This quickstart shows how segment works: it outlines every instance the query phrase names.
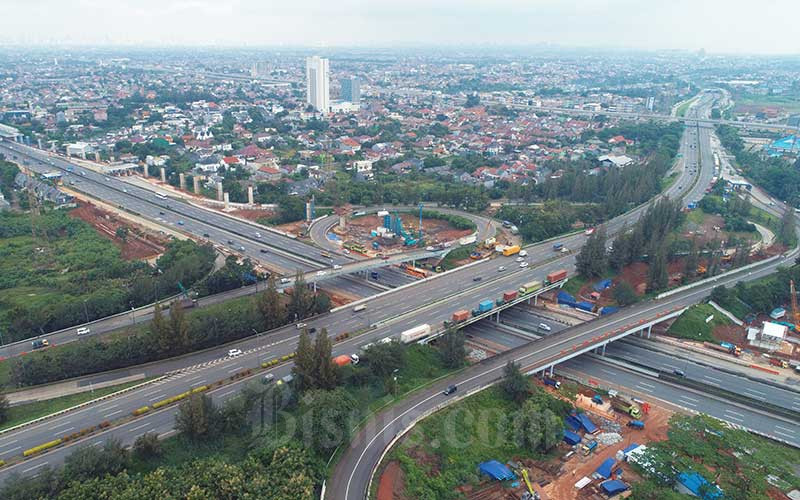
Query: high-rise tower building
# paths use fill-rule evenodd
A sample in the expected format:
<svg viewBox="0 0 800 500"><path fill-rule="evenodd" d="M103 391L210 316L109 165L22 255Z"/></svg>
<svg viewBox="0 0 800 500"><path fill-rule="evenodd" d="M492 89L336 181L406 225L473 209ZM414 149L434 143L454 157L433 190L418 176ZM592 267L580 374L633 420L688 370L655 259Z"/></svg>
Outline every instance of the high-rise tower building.
<svg viewBox="0 0 800 500"><path fill-rule="evenodd" d="M330 108L329 83L329 63L328 59L313 56L306 59L307 89L307 103L313 106L317 111L325 113L329 112Z"/></svg>
<svg viewBox="0 0 800 500"><path fill-rule="evenodd" d="M350 103L358 104L360 100L360 81L358 77L351 77L340 80L341 90L341 96L342 100L352 102Z"/></svg>

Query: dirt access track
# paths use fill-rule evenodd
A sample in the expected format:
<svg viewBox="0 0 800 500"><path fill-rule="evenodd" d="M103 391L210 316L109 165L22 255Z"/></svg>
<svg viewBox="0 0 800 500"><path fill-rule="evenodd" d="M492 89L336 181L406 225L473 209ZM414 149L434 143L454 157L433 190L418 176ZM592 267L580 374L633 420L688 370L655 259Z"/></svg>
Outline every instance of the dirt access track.
<svg viewBox="0 0 800 500"><path fill-rule="evenodd" d="M140 225L125 221L115 214L104 210L90 203L80 201L77 208L70 210L70 216L84 221L91 225L100 235L108 239L121 250L122 258L128 260L141 260L154 258L164 252L169 239L165 236L148 231ZM116 231L120 228L126 228L128 232L125 242L117 236Z"/></svg>

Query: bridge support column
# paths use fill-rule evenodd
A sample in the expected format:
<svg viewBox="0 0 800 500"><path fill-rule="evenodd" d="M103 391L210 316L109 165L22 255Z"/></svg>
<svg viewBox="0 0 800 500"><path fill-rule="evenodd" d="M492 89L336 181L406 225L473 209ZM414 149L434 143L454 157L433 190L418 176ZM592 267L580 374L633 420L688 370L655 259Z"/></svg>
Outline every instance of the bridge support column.
<svg viewBox="0 0 800 500"><path fill-rule="evenodd" d="M162 183L166 183L166 172L164 167L161 167L160 170L160 175L161 181Z"/></svg>
<svg viewBox="0 0 800 500"><path fill-rule="evenodd" d="M199 177L195 174L192 179L193 179L193 190L195 194L200 194L200 185L199 181L200 181Z"/></svg>
<svg viewBox="0 0 800 500"><path fill-rule="evenodd" d="M605 356L606 352L606 348L607 344L603 344L602 346L602 350L601 355Z"/></svg>
<svg viewBox="0 0 800 500"><path fill-rule="evenodd" d="M650 339L651 337L652 325L649 325L647 331L647 339Z"/></svg>
<svg viewBox="0 0 800 500"><path fill-rule="evenodd" d="M498 311L496 315L495 321L499 324L500 320L500 311Z"/></svg>
<svg viewBox="0 0 800 500"><path fill-rule="evenodd" d="M186 189L186 178L184 173L179 173L179 186L181 190L185 191Z"/></svg>
<svg viewBox="0 0 800 500"><path fill-rule="evenodd" d="M549 368L549 376L551 376L552 377L554 373L554 365L551 365Z"/></svg>

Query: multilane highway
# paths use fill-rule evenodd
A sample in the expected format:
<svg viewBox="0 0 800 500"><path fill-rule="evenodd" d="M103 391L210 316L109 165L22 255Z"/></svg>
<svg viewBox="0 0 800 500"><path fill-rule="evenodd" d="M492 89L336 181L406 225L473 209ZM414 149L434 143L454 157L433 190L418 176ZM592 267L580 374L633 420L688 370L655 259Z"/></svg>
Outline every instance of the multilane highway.
<svg viewBox="0 0 800 500"><path fill-rule="evenodd" d="M549 242L529 247L527 261L532 264L530 268L520 268L514 259L504 258L483 262L384 294L366 301L367 309L356 314L349 306L309 322L309 327L327 328L330 335L361 330L367 332L338 344L334 348L335 355L356 352L361 345L389 336L395 336L411 326L422 323L439 324L456 310L473 308L482 299L499 297L503 291L512 290L533 279L540 279L553 270L573 267L574 255L554 255ZM297 332L293 327L285 327L262 337L256 337L228 346L132 369L125 373L138 371L151 375L181 370L158 384L131 392L81 412L69 413L51 421L27 427L0 437L0 460L20 455L20 451L50 440L64 429L80 429L130 413L135 409L194 387L225 378L231 374L269 359L274 359L294 351ZM90 439L101 440L103 435L119 436L127 445L143 432L154 431L166 434L172 429L174 409L169 407L136 419L137 424L114 428ZM12 471L31 473L44 463L56 464L76 443L0 470L0 480ZM691 185L691 173L681 162L679 179L668 190L667 195L680 195L681 186ZM683 161L689 164L696 156L697 147L690 147L698 141L694 134L686 133L682 141L684 153ZM636 220L645 207L640 207L613 221L619 227ZM239 387L239 383L210 392L217 401L230 396ZM564 244L577 249L583 242L586 236L579 234L559 239ZM224 357L224 351L234 346L243 350L244 355L234 358ZM289 372L290 365L276 368L277 376ZM499 272L500 264L507 268Z"/></svg>

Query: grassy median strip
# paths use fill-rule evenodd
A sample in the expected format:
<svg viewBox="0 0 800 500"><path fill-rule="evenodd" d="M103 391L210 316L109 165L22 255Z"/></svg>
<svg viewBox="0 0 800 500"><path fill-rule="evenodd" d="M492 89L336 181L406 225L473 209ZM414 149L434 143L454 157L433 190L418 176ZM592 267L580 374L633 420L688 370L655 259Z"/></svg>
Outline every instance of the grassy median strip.
<svg viewBox="0 0 800 500"><path fill-rule="evenodd" d="M152 377L94 390L51 399L47 400L23 404L9 408L9 419L0 426L0 430L2 430L34 420L103 396L140 384L152 379L153 377Z"/></svg>

